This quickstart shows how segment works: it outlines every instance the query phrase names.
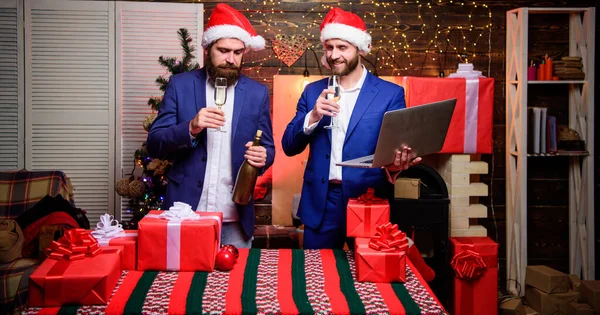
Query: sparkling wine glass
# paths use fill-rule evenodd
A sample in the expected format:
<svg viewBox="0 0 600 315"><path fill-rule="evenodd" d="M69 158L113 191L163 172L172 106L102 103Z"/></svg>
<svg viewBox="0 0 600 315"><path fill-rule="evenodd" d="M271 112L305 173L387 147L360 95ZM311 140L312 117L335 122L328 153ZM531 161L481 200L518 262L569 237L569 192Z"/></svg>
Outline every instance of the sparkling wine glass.
<svg viewBox="0 0 600 315"><path fill-rule="evenodd" d="M214 97L215 105L221 110L223 109L222 108L226 102L227 96L227 79L225 78L216 78L215 80ZM216 129L216 131L226 132L225 128L223 127L218 128L220 129Z"/></svg>
<svg viewBox="0 0 600 315"><path fill-rule="evenodd" d="M334 91L334 93L332 94L327 94L327 99L333 100L333 101L337 103L341 97L340 92L340 77L337 75L331 75L333 76L329 77L328 84L328 89ZM337 117L335 113L334 116L331 116L330 124L324 127L324 128L329 129L333 129L338 127L337 122Z"/></svg>

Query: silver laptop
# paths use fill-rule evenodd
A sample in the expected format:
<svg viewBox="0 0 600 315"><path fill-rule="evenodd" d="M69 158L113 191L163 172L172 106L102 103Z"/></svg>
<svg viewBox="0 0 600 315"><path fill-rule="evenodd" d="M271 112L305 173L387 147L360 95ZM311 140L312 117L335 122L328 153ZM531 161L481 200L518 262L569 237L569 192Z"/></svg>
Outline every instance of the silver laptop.
<svg viewBox="0 0 600 315"><path fill-rule="evenodd" d="M381 126L375 153L371 155L341 162L335 164L341 166L368 168L376 168L394 163L395 151L405 146L411 147L411 158L417 157L439 152L443 146L456 103L456 98L447 100L386 112Z"/></svg>

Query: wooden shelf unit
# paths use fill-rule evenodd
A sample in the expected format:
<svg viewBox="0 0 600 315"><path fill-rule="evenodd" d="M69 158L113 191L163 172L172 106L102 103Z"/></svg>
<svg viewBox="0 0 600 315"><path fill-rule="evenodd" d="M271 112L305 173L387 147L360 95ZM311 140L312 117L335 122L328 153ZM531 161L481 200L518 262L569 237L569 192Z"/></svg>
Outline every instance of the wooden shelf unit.
<svg viewBox="0 0 600 315"><path fill-rule="evenodd" d="M518 285L524 287L527 262L527 165L529 156L543 156L527 154L527 116L528 86L534 84L569 84L569 128L576 130L586 143L586 152L563 152L559 154L549 154L545 156L569 156L569 265L570 273L579 275L585 280L594 279L595 275L594 234L594 80L595 8L520 8L507 11L506 93L506 227L507 289L514 294L524 294L524 290L517 290ZM527 81L529 17L533 14L569 14L569 55L582 57L583 69L586 75L585 80Z"/></svg>

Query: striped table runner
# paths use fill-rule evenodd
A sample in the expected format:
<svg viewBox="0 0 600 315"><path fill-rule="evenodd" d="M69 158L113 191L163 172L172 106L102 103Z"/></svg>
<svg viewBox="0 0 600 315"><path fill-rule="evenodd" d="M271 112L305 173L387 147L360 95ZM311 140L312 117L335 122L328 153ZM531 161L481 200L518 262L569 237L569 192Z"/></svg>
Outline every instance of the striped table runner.
<svg viewBox="0 0 600 315"><path fill-rule="evenodd" d="M119 281L107 306L65 306L58 308L31 308L23 314L203 314L207 313L250 314L307 314L322 313L345 314L407 314L412 315L447 314L422 278L408 260L406 283L356 283L355 266L353 253L340 250L306 250L286 249L274 250L248 249L240 251L240 256L234 269L229 272L181 272L125 271Z"/></svg>

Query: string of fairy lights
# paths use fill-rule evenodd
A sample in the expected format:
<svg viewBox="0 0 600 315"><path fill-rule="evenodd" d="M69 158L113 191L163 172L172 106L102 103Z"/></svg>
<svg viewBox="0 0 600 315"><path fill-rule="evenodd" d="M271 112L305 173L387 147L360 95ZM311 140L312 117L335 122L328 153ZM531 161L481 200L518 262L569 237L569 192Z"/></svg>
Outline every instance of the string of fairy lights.
<svg viewBox="0 0 600 315"><path fill-rule="evenodd" d="M423 1L419 0L382 2L375 0L368 1L346 2L339 3L341 8L355 12L356 6L361 6L360 13L374 39L371 52L368 58L377 71L391 70L391 75L402 75L405 71L415 69L427 62L439 63L446 60L449 56L455 57L461 62L471 62L479 58L491 58L491 43L486 51L480 47L485 34L491 38L492 26L492 12L488 5L471 1L437 0ZM260 24L255 28L268 41L283 33L293 36L303 34L308 40L308 49L303 53L310 53L309 50L322 51L321 45L318 41L320 24L327 13L333 6L325 3L294 3L303 7L312 6L301 15L300 25L286 19L298 10L288 11L283 9L291 3L274 0L239 0L244 6L245 14L251 21ZM245 60L246 71L259 75L265 63L278 60L277 55L270 49L268 55ZM277 75L284 69L285 65L280 60ZM458 10L469 13L458 16L454 13ZM402 12L395 11L401 6ZM205 14L210 14L209 10L205 9ZM417 20L413 18L416 10ZM299 63L304 58L298 58Z"/></svg>
<svg viewBox="0 0 600 315"><path fill-rule="evenodd" d="M483 55L488 57L488 74L491 52L492 12L486 4L450 0L424 1L418 0L381 2L377 0L368 1L346 2L341 4L343 9L352 11L357 5L361 6L362 18L373 38L371 54L366 58L377 71L390 69L392 75L403 75L403 72L414 68L418 64L424 64L428 57L432 63L448 56L455 56L461 62L467 62L483 56L475 52L484 35L488 34L488 48ZM246 14L251 22L257 22L262 25L256 29L267 41L285 32L287 36L303 35L310 41L305 53L317 57L322 45L318 41L320 24L332 6L324 3L311 2L283 3L272 0L239 0L245 7ZM264 64L273 60L279 60L278 75L283 69L283 63L270 48L265 57L244 60L246 71L255 72L259 77ZM289 5L310 6L301 16L301 26L287 20L286 15L297 14L297 10L287 11L282 8ZM470 11L464 21L452 16L453 8L465 8ZM147 193L144 196L145 203L152 202L154 197ZM414 9L417 13L417 21L409 21L415 14L406 14ZM418 60L415 56L424 51L424 60ZM136 158L137 164L141 165L143 160ZM395 11L401 5L403 12ZM412 30L411 26L417 26L419 30ZM204 9L205 16L211 11ZM142 178L145 183L149 178ZM304 59L306 68L306 57L297 61ZM203 0L193 0L198 3Z"/></svg>

